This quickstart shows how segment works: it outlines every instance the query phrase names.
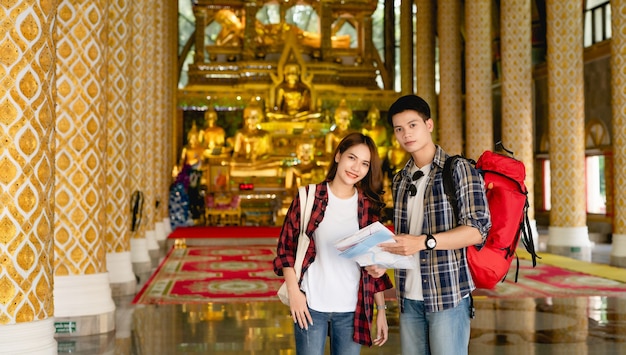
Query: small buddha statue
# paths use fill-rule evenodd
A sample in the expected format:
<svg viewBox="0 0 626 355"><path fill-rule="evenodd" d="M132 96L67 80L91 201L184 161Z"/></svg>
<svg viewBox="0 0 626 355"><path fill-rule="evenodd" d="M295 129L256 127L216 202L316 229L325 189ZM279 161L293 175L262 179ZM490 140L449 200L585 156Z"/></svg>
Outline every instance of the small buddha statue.
<svg viewBox="0 0 626 355"><path fill-rule="evenodd" d="M193 169L200 170L203 168L204 148L201 143L203 138L202 137L202 132L198 130L195 121L194 121L190 130L187 135L187 144L182 150L179 171L182 171L182 169L185 165L189 165Z"/></svg>
<svg viewBox="0 0 626 355"><path fill-rule="evenodd" d="M284 81L276 87L275 99L275 103L273 111L268 113L268 118L276 120L282 120L301 121L319 117L321 114L312 111L311 94L311 90L307 84L302 81L300 64L295 63L288 63L283 68Z"/></svg>
<svg viewBox="0 0 626 355"><path fill-rule="evenodd" d="M306 141L298 143L296 147L296 163L286 171L285 178L285 186L288 191L291 190L295 193L298 187L312 183L316 183L323 180L326 174L324 166L315 159L315 149L316 151L315 141Z"/></svg>
<svg viewBox="0 0 626 355"><path fill-rule="evenodd" d="M403 149L397 139L392 139L392 145L387 153L387 157L390 171L389 172L392 176L402 169L410 158L410 154Z"/></svg>
<svg viewBox="0 0 626 355"><path fill-rule="evenodd" d="M335 110L333 118L334 120L335 128L330 132L326 135L325 142L325 153L329 154L333 153L337 145L348 133L352 131L349 127L350 127L351 121L353 117L353 111L348 107L345 99L341 99L339 106Z"/></svg>
<svg viewBox="0 0 626 355"><path fill-rule="evenodd" d="M389 133L385 125L380 124L380 111L374 104L369 110L366 119L366 123L362 129L362 133L369 136L373 139L377 146L379 156L382 162L387 158L388 145L389 139Z"/></svg>
<svg viewBox="0 0 626 355"><path fill-rule="evenodd" d="M206 147L207 151L207 155L220 155L225 144L225 130L221 127L216 125L217 119L217 113L213 107L209 107L204 115L205 123L205 127L203 131L204 146Z"/></svg>
<svg viewBox="0 0 626 355"><path fill-rule="evenodd" d="M238 161L244 161L253 163L257 161L268 157L272 148L272 138L269 132L260 128L260 124L264 118L263 110L254 99L243 111L243 127L237 131L234 137L233 150L233 158Z"/></svg>

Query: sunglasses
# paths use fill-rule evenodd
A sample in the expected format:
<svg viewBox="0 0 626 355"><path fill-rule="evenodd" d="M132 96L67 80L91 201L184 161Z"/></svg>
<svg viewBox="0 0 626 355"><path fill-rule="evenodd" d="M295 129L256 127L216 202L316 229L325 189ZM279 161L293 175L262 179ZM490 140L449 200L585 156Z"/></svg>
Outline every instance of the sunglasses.
<svg viewBox="0 0 626 355"><path fill-rule="evenodd" d="M414 183L424 176L424 174L421 170L417 170L413 175L412 178L412 182L410 186L409 187L409 192L411 197L415 196L417 192L417 188L415 184Z"/></svg>

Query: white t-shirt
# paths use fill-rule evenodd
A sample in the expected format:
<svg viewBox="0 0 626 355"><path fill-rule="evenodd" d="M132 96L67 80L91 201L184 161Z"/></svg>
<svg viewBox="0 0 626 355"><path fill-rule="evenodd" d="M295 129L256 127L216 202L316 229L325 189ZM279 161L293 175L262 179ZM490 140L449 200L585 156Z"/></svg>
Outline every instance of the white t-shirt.
<svg viewBox="0 0 626 355"><path fill-rule="evenodd" d="M356 262L350 259L340 256L334 244L338 241L359 231L357 208L358 195L356 189L352 197L345 199L337 198L328 187L328 204L325 211L324 218L315 231L313 236L316 248L316 259L309 267L303 277L301 288L306 294L309 307L319 312L354 312L356 308L357 297L361 273L360 268Z"/></svg>
<svg viewBox="0 0 626 355"><path fill-rule="evenodd" d="M416 185L417 191L416 196L408 196L407 209L407 213L409 228L409 234L418 236L422 234L424 214L424 197L426 186L429 180L428 176L431 169L431 164L428 164L420 169L424 173L423 177L412 183ZM405 297L409 299L422 301L423 297L422 282L419 257L419 251L411 257L415 267L412 269L407 269L405 291ZM419 169L414 165L411 170L410 176Z"/></svg>

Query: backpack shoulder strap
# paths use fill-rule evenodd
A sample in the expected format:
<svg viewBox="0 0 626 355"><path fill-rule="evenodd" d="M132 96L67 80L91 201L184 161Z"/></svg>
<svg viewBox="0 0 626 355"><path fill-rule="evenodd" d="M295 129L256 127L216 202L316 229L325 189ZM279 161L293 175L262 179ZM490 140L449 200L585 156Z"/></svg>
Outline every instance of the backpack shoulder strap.
<svg viewBox="0 0 626 355"><path fill-rule="evenodd" d="M454 211L454 217L458 220L459 211L456 196L456 187L455 180L453 175L453 171L457 159L462 157L459 155L450 156L445 162L442 173L442 178L444 187L444 191Z"/></svg>

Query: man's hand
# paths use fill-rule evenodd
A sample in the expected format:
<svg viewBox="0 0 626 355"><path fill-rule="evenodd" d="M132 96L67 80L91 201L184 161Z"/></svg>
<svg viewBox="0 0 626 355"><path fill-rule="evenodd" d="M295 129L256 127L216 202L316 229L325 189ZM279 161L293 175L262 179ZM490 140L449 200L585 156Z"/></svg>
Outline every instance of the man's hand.
<svg viewBox="0 0 626 355"><path fill-rule="evenodd" d="M421 250L425 249L424 238L414 236L406 234L401 234L393 237L396 243L382 243L378 245L383 251L386 251L394 254L407 256L412 255L416 253Z"/></svg>

